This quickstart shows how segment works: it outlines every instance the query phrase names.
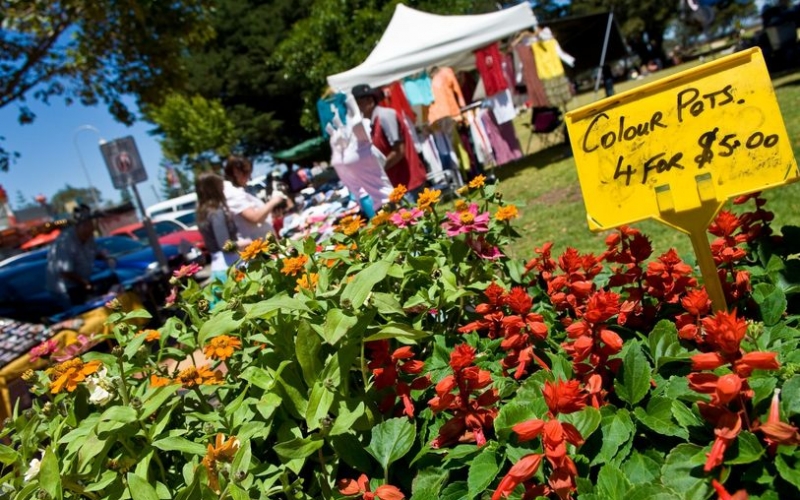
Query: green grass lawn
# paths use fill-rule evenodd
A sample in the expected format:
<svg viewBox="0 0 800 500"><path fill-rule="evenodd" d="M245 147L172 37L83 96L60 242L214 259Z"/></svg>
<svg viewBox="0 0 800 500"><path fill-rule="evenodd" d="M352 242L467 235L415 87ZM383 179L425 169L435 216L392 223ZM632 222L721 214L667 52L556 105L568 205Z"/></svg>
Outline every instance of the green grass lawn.
<svg viewBox="0 0 800 500"><path fill-rule="evenodd" d="M524 125L530 118L530 113L523 113L515 124L523 150L533 153L515 163L498 168L496 173L500 181L504 200L517 205L521 215L516 225L522 236L509 250L512 256L523 258L531 257L535 248L548 241L553 241L556 255L570 245L584 252L602 252L606 233L593 233L589 229L574 160L567 145L557 145L564 140L559 131L542 138L537 134L530 140L530 129ZM794 73L774 78L773 83L795 156L800 156L800 69ZM778 230L785 225L800 225L800 182L765 192L769 202L766 207L775 213L774 229ZM655 256L674 246L683 258L694 261L692 248L688 236L655 221L646 221L633 225L652 238ZM663 71L642 80L630 81L617 86L618 93L698 64L694 63ZM603 97L602 92L596 95L592 93L577 96L570 107L575 108Z"/></svg>

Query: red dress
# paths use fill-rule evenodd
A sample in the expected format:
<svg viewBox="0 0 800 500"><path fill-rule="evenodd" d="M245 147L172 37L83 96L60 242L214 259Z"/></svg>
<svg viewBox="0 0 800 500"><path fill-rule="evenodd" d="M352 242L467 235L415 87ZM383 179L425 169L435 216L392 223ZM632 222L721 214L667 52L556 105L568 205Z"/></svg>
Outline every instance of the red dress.
<svg viewBox="0 0 800 500"><path fill-rule="evenodd" d="M404 121L398 115L399 128L405 145L404 150L404 158L385 171L394 187L403 184L409 190L413 190L423 185L426 180L426 171L415 149L413 139ZM372 121L372 141L375 147L385 155L387 155L392 151L392 147L382 130L379 118Z"/></svg>

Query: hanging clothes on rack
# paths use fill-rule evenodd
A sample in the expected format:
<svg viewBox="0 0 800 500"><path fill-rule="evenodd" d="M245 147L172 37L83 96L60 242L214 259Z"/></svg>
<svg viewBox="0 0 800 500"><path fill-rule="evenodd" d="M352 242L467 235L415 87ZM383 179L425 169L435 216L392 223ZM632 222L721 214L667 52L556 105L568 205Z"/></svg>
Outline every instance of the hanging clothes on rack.
<svg viewBox="0 0 800 500"><path fill-rule="evenodd" d="M443 67L441 68L435 68L432 72L432 88L434 100L428 111L428 123L434 123L441 118L448 117L456 117L460 116L460 108L465 106L464 98L454 72L450 67Z"/></svg>
<svg viewBox="0 0 800 500"><path fill-rule="evenodd" d="M537 31L536 38L531 46L535 60L537 73L542 82L551 106L564 106L573 98L569 82L564 73L562 61L570 66L574 65L574 57L564 52L548 27Z"/></svg>
<svg viewBox="0 0 800 500"><path fill-rule="evenodd" d="M494 95L508 88L508 83L503 68L503 57L500 53L498 43L495 42L490 45L475 51L476 63L477 68L483 80L485 91L487 95Z"/></svg>
<svg viewBox="0 0 800 500"><path fill-rule="evenodd" d="M478 162L486 168L492 167L496 164L493 153L492 147L481 121L474 110L470 110L466 115L469 125L469 129L474 147L475 156Z"/></svg>
<svg viewBox="0 0 800 500"><path fill-rule="evenodd" d="M412 105L422 105L426 106L431 104L434 100L431 80L429 76L425 71L418 75L406 77L402 82L402 86L409 103Z"/></svg>
<svg viewBox="0 0 800 500"><path fill-rule="evenodd" d="M337 93L332 95L322 98L317 101L317 108L320 125L323 137L328 138L329 134L326 126L333 121L335 114L334 109L341 120L346 124L347 111L346 104L347 96L342 93Z"/></svg>
<svg viewBox="0 0 800 500"><path fill-rule="evenodd" d="M502 165L522 157L521 147L514 131L513 126L510 122L500 125L495 122L493 114L487 110L482 110L479 112L480 120L491 143L497 165Z"/></svg>
<svg viewBox="0 0 800 500"><path fill-rule="evenodd" d="M391 85L382 88L384 99L379 105L393 109L401 116L405 115L411 119L412 123L416 121L416 115L411 106L400 82L393 82Z"/></svg>
<svg viewBox="0 0 800 500"><path fill-rule="evenodd" d="M524 37L521 41L514 46L515 57L519 60L517 67L521 73L527 92L531 107L536 107L551 106L541 80L538 75L534 58L533 52L530 46L531 41L530 37Z"/></svg>
<svg viewBox="0 0 800 500"><path fill-rule="evenodd" d="M510 89L505 90L486 99L490 108L491 107L498 125L500 124L512 121L517 115Z"/></svg>

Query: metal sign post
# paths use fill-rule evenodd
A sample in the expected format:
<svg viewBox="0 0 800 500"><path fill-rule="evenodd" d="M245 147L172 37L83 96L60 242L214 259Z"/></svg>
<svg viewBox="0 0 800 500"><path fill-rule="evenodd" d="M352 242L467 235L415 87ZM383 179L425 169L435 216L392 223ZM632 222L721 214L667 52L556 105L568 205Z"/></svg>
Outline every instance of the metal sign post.
<svg viewBox="0 0 800 500"><path fill-rule="evenodd" d="M129 187L133 190L137 205L142 215L142 220L151 246L162 271L167 274L169 270L168 263L151 221L147 215L139 193L136 184L147 180L147 175L133 137L129 136L101 144L100 149L110 174L115 188L122 189Z"/></svg>

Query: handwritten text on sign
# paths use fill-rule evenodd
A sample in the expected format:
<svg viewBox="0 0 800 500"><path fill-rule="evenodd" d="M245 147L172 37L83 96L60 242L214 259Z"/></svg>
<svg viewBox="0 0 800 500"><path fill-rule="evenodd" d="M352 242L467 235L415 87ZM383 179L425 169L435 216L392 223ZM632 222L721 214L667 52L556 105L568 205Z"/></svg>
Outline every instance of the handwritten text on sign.
<svg viewBox="0 0 800 500"><path fill-rule="evenodd" d="M797 178L797 167L763 59L758 48L729 56L568 113L567 122L591 229L605 229L650 218L658 218L665 211L681 212L694 209L710 197L721 201L731 197L783 184Z"/></svg>

